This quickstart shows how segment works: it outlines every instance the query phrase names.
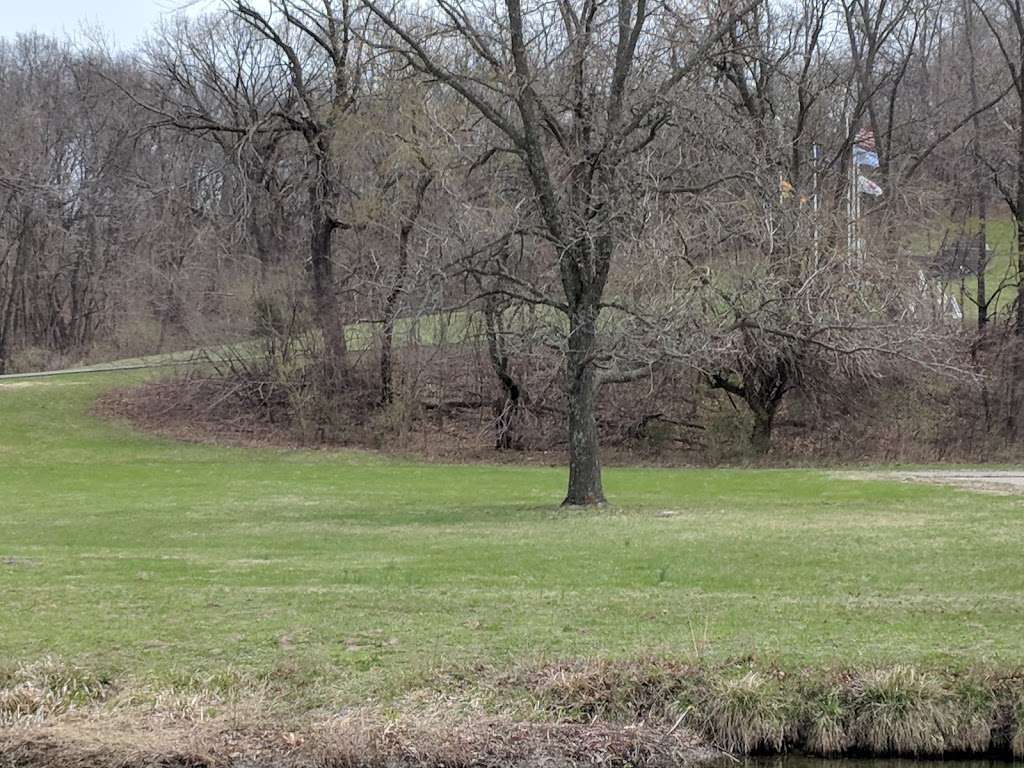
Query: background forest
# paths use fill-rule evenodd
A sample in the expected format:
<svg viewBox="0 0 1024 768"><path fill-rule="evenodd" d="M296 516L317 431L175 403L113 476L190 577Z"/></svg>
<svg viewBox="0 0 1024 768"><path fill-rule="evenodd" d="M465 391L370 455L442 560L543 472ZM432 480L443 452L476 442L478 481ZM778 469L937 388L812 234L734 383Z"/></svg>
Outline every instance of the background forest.
<svg viewBox="0 0 1024 768"><path fill-rule="evenodd" d="M1007 460L1020 455L1024 364L1024 303L1017 300L1024 262L1024 11L1017 0L698 0L475 3L442 0L425 7L353 0L276 0L228 4L218 13L174 16L132 50L113 50L100 40L23 35L0 44L0 374L188 350L203 350L203 366L107 406L142 418L156 409L234 436L282 434L292 441L360 444L459 455L522 450L568 453L570 504L602 501L599 444L628 459L717 462L772 456L779 461Z"/></svg>

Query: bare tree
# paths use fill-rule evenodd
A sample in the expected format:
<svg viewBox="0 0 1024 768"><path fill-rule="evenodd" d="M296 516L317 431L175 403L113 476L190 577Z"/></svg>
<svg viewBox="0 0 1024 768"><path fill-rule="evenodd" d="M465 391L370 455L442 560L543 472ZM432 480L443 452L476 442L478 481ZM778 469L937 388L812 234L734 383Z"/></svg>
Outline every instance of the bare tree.
<svg viewBox="0 0 1024 768"><path fill-rule="evenodd" d="M0 140L0 367L5 367L15 338L64 354L89 348L106 316L109 291L125 239L124 219L129 218L134 202L129 178L134 159L133 150L139 127L134 114L107 82L96 76L89 51L78 52L69 45L36 35L19 38L11 45L0 43L0 99L12 115Z"/></svg>
<svg viewBox="0 0 1024 768"><path fill-rule="evenodd" d="M301 166L291 165L301 175L305 201L303 217L307 224L310 295L317 324L323 335L326 367L335 379L346 367L345 314L340 303L335 253L335 232L351 227L343 215L348 185L343 154L338 151L338 138L347 117L354 112L366 65L357 33L358 13L347 0L320 4L303 0L276 0L263 7L240 0L230 5L232 14L243 26L221 17L204 26L180 22L150 54L154 67L172 87L158 103L145 103L151 111L164 117L162 124L215 137L229 155L238 159L244 178L271 192L279 185L276 149L285 136L297 137L302 148ZM251 220L257 239L264 238L258 209Z"/></svg>
<svg viewBox="0 0 1024 768"><path fill-rule="evenodd" d="M990 4L974 0L974 4L984 20L996 43L1017 101L1017 111L1005 122L1014 133L1015 150L1003 163L993 164L994 180L1004 199L1014 219L1017 232L1017 248L1016 283L1018 287L1024 285L1024 8L1018 0L1000 0ZM1024 336L1024 302L1018 300L1014 329L1017 336Z"/></svg>
<svg viewBox="0 0 1024 768"><path fill-rule="evenodd" d="M694 9L680 4L649 5L645 0L625 0L613 6L591 1L524 6L520 0L507 0L501 12L485 4L439 2L437 16L409 19L393 8L368 0L366 4L394 33L393 48L418 70L448 86L469 103L493 126L501 140L493 146L493 154L509 152L517 156L532 191L530 203L558 273L562 296L549 302L567 315L565 387L568 399L569 477L565 505L604 503L596 412L597 394L604 379L621 377L621 372L603 372L598 329L604 294L618 246L632 225L631 198L645 151L673 116L669 97L680 84L707 64L708 56L737 19L757 3L728 9L702 20Z"/></svg>

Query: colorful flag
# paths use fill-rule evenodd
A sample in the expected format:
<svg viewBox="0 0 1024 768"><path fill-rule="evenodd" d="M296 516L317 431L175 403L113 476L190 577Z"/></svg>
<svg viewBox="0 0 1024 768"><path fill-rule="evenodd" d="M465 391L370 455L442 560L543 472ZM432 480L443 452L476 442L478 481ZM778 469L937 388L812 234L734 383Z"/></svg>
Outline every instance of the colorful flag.
<svg viewBox="0 0 1024 768"><path fill-rule="evenodd" d="M881 196L883 192L882 188L869 179L863 176L858 176L858 184L859 190L863 193L875 196Z"/></svg>
<svg viewBox="0 0 1024 768"><path fill-rule="evenodd" d="M853 146L853 159L855 164L859 166L865 166L876 169L879 165L879 160L876 153L857 145Z"/></svg>
<svg viewBox="0 0 1024 768"><path fill-rule="evenodd" d="M869 129L860 129L857 133L855 139L855 145L865 150L872 152L876 151L876 144L874 132Z"/></svg>

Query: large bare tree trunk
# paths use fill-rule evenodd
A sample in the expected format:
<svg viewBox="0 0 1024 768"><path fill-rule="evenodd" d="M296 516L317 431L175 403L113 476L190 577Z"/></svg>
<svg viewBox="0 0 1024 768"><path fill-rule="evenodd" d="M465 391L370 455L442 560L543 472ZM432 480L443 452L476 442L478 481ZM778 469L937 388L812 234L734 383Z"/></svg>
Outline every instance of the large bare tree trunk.
<svg viewBox="0 0 1024 768"><path fill-rule="evenodd" d="M314 204L311 213L313 219L311 236L309 269L313 304L318 326L323 336L326 368L335 386L344 369L346 358L346 344L344 323L341 314L333 274L332 249L332 239L335 223Z"/></svg>
<svg viewBox="0 0 1024 768"><path fill-rule="evenodd" d="M568 396L569 490L562 505L592 505L605 503L602 481L596 413L596 406L599 384L592 357L596 346L596 333L598 309L592 302L571 309L569 316L569 330L566 369Z"/></svg>
<svg viewBox="0 0 1024 768"><path fill-rule="evenodd" d="M35 218L32 208L27 205L22 207L21 216L22 225L20 229L12 270L8 282L6 295L0 296L0 374L6 374L16 326L17 300L24 297L25 279L32 256Z"/></svg>
<svg viewBox="0 0 1024 768"><path fill-rule="evenodd" d="M762 400L755 398L748 399L748 405L753 416L753 424L750 437L750 445L752 453L759 457L765 456L771 451L774 422L775 417L781 404L781 395L777 398Z"/></svg>

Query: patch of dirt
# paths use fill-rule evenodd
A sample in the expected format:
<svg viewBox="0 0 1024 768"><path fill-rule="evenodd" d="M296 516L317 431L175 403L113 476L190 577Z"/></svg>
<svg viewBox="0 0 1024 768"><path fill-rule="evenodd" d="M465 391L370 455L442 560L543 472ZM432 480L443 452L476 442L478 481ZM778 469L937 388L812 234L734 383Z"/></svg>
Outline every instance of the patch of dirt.
<svg viewBox="0 0 1024 768"><path fill-rule="evenodd" d="M280 426L252 414L240 413L228 415L221 409L212 408L196 399L185 395L182 381L173 379L148 382L135 386L110 390L102 394L95 402L90 413L101 418L126 421L141 431L188 442L237 445L248 447L301 447L301 443Z"/></svg>
<svg viewBox="0 0 1024 768"><path fill-rule="evenodd" d="M152 381L126 388L110 390L102 394L93 405L90 414L104 419L127 422L140 431L186 442L244 447L300 448L329 451L347 448L378 451L430 462L477 462L545 466L564 466L566 451L557 445L548 450L495 450L487 416L477 408L430 413L414 421L412 429L397 431L383 423L352 431L347 440L300 440L287 424L275 423L239 408L210 407L210 399L198 398L185 392L186 383L177 379ZM611 466L681 466L690 464L682 455L670 452L655 457L641 456L625 448L606 446L602 453L604 464Z"/></svg>
<svg viewBox="0 0 1024 768"><path fill-rule="evenodd" d="M196 443L248 447L264 447L317 449L328 451L349 448L372 450L436 461L468 460L509 461L548 464L560 463L563 459L561 452L494 452L487 430L468 428L458 414L426 418L418 421L413 429L399 432L383 424L364 424L350 431L345 440L331 439L302 440L287 424L273 422L262 416L240 408L211 406L210 401L188 392L186 382L172 379L153 381L130 387L111 390L101 395L91 409L91 414L105 419L125 421L141 431L177 440Z"/></svg>
<svg viewBox="0 0 1024 768"><path fill-rule="evenodd" d="M858 479L881 480L896 480L906 482L946 485L967 490L1005 495L1024 495L1024 470L979 470L962 469L960 470L928 470L861 472L838 473L839 477Z"/></svg>
<svg viewBox="0 0 1024 768"><path fill-rule="evenodd" d="M46 378L34 378L36 379L9 381L0 381L0 389L18 389L42 386L74 386L78 382L56 381Z"/></svg>
<svg viewBox="0 0 1024 768"><path fill-rule="evenodd" d="M14 556L0 556L0 565L12 567L28 567L38 565L38 561L27 558Z"/></svg>

